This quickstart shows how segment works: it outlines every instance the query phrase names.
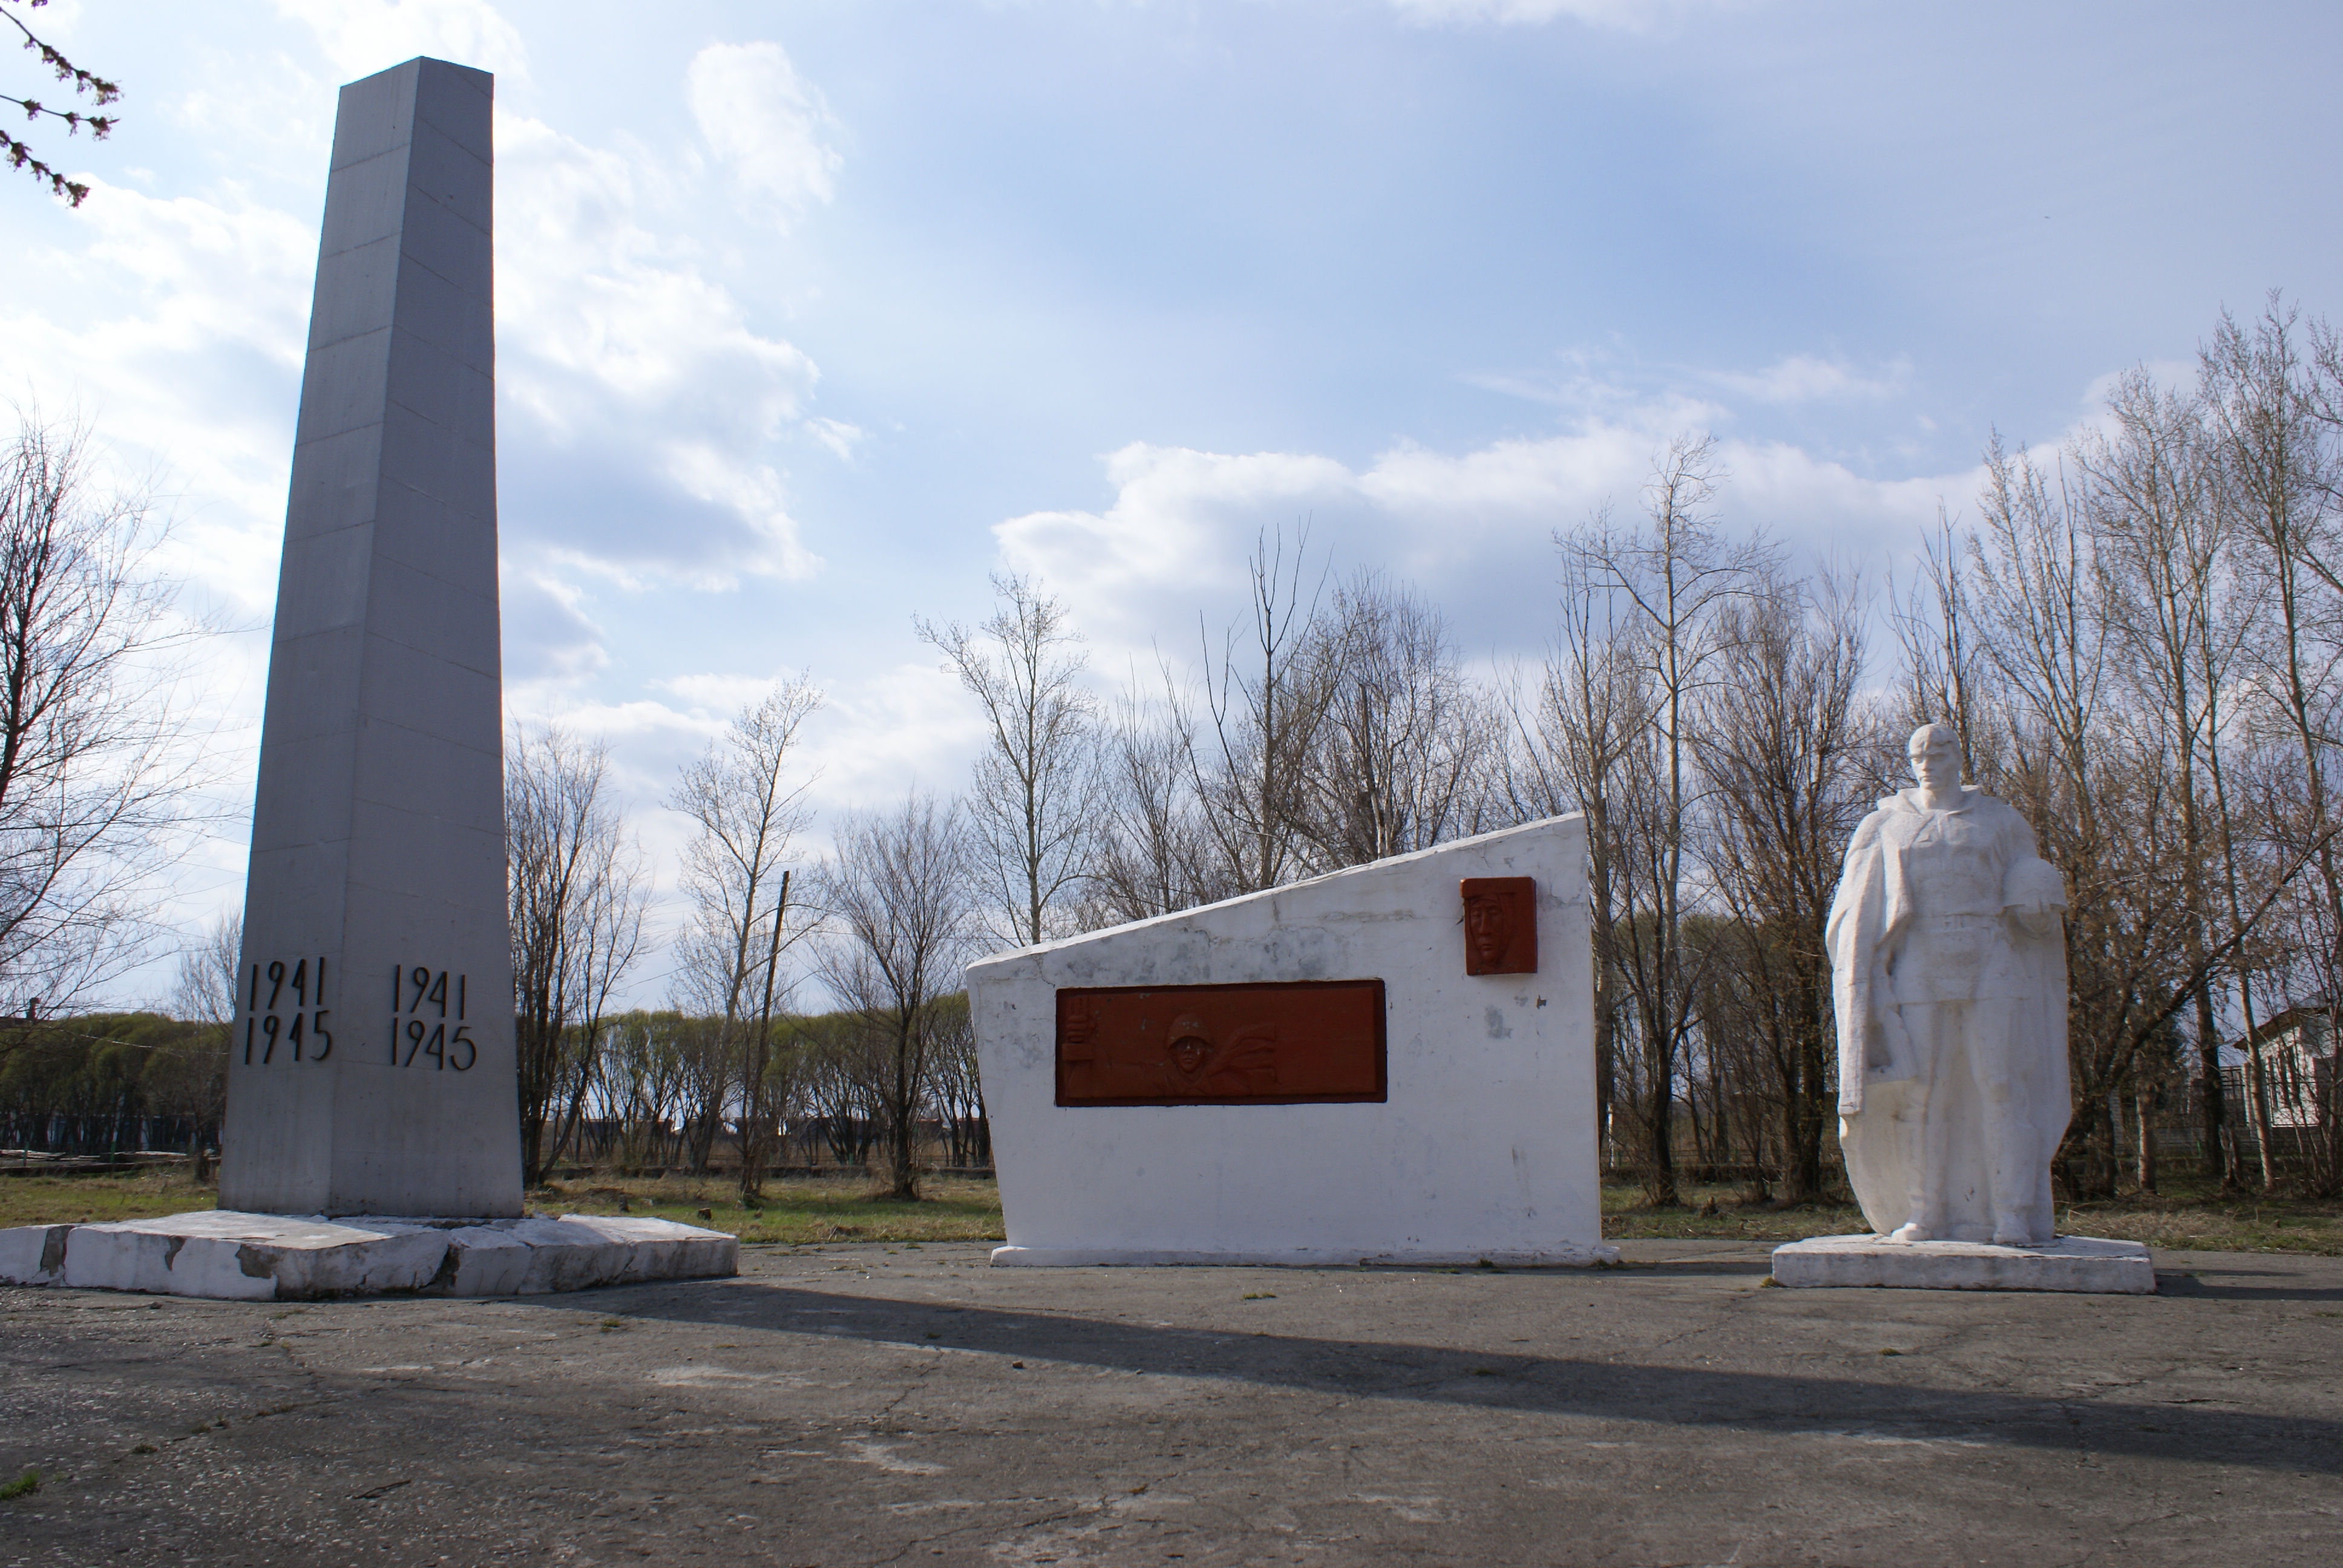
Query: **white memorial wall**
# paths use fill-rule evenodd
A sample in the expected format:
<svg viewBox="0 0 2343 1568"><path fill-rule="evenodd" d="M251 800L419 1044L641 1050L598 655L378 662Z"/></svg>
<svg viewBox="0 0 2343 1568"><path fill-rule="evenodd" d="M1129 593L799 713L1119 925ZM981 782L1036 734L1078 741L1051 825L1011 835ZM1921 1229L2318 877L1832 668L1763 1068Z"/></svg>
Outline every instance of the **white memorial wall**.
<svg viewBox="0 0 2343 1568"><path fill-rule="evenodd" d="M1574 815L1490 834L1185 912L981 960L967 971L1007 1233L999 1263L1587 1263L1612 1254L1602 1246L1584 822Z"/></svg>

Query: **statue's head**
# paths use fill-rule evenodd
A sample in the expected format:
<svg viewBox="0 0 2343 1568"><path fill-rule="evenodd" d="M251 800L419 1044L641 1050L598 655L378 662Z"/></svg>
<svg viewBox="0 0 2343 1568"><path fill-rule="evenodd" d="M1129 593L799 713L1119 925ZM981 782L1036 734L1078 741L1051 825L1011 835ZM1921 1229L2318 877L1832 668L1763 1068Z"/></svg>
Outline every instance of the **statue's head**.
<svg viewBox="0 0 2343 1568"><path fill-rule="evenodd" d="M1913 777L1926 789L1952 790L1959 786L1961 768L1960 747L1956 732L1947 725L1933 722L1923 725L1912 734L1906 750Z"/></svg>

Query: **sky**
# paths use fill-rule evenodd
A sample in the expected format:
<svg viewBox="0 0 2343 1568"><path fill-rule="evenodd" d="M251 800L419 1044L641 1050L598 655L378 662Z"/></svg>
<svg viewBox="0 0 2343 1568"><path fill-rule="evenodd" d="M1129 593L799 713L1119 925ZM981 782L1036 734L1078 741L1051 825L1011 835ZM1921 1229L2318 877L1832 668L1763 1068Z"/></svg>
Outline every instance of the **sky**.
<svg viewBox="0 0 2343 1568"><path fill-rule="evenodd" d="M2249 315L2277 287L2313 314L2343 314L2343 215L2330 149L2343 144L2343 8L2314 4L1796 4L1762 0L852 0L618 6L591 0L279 0L239 5L9 0L7 10L125 92L109 141L18 128L93 193L72 211L18 174L0 179L0 397L91 432L109 482L146 491L173 531L156 561L208 625L187 699L216 780L214 822L171 873L156 918L188 934L239 906L277 558L337 86L424 53L496 73L499 513L507 716L602 739L674 920L675 772L778 676L806 671L827 695L808 747L816 854L843 813L960 787L981 736L974 710L912 623L983 618L994 573L1031 573L1069 604L1103 689L1217 638L1242 610L1246 556L1262 529L1308 526L1312 570L1381 569L1436 602L1476 665L1536 658L1554 624L1556 530L1634 504L1655 452L1680 431L1713 433L1726 467L1718 519L1888 584L1938 513L1973 511L1986 441L2053 447L2092 418L2111 377L2137 364L2179 377L2225 308ZM60 99L29 58L0 47L0 91ZM168 955L123 981L124 1001L167 993ZM664 953L638 971L632 1000L664 999Z"/></svg>

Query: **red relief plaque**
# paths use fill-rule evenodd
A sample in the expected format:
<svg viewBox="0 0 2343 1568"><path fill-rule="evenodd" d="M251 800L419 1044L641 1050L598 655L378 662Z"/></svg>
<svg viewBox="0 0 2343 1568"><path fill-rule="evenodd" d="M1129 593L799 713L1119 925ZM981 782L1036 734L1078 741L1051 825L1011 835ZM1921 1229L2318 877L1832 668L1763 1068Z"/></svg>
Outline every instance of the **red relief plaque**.
<svg viewBox="0 0 2343 1568"><path fill-rule="evenodd" d="M1371 980L1059 990L1056 993L1057 1104L1069 1107L1379 1102L1387 1099L1383 981Z"/></svg>
<svg viewBox="0 0 2343 1568"><path fill-rule="evenodd" d="M1461 883L1465 945L1465 972L1469 975L1527 974L1537 970L1535 882L1532 877L1463 879Z"/></svg>

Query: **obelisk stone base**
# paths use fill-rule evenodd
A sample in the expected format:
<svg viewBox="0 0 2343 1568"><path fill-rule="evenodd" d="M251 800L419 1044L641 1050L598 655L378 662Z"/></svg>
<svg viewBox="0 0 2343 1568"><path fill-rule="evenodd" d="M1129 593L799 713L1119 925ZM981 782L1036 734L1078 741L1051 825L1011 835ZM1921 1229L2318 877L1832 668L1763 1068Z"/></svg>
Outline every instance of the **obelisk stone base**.
<svg viewBox="0 0 2343 1568"><path fill-rule="evenodd" d="M729 1234L654 1219L590 1216L507 1220L336 1219L204 1210L159 1219L103 1223L23 1227L0 1231L0 1283L130 1291L218 1299L305 1300L407 1292L437 1296L525 1295L670 1280L729 1277L737 1273L738 1239Z"/></svg>
<svg viewBox="0 0 2343 1568"><path fill-rule="evenodd" d="M2043 1246L2024 1247L1948 1241L1900 1243L1875 1234L1813 1238L1784 1245L1772 1253L1772 1279L1784 1287L1875 1287L2147 1294L2157 1291L2149 1249L2138 1242L2067 1236Z"/></svg>

